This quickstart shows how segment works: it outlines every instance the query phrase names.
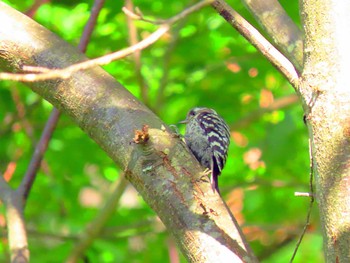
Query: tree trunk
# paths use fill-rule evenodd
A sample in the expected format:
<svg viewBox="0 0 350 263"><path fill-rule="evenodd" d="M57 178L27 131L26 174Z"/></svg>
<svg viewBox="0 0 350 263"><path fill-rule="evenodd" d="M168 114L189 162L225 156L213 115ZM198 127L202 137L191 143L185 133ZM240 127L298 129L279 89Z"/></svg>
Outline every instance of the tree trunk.
<svg viewBox="0 0 350 263"><path fill-rule="evenodd" d="M302 1L301 10L305 32L304 55L304 67L300 87L300 91L304 99L306 114L312 146L314 171L316 184L316 199L318 203L324 238L324 248L327 262L350 262L350 252L349 248L350 240L350 89L349 85L350 59L349 37L350 21L350 1L332 1L306 0Z"/></svg>
<svg viewBox="0 0 350 263"><path fill-rule="evenodd" d="M350 240L350 110L350 92L348 76L350 71L350 60L349 35L350 21L348 17L350 12L350 1L314 0L307 0L301 1L301 14L304 31L304 44L300 44L301 38L299 33L277 1L243 0L276 45L288 57L300 74L294 82L282 69L282 66L275 62L273 57L266 56L289 80L302 100L311 141L313 162L316 185L316 199L318 203L324 238L326 262L350 262L350 252L349 248ZM257 32L249 33L247 29L250 25L239 16L227 4L224 0L216 0L213 4L214 8L259 50L265 55L267 51L263 49L264 39L257 43ZM303 46L304 50L302 56L299 49ZM284 21L282 25L278 21Z"/></svg>

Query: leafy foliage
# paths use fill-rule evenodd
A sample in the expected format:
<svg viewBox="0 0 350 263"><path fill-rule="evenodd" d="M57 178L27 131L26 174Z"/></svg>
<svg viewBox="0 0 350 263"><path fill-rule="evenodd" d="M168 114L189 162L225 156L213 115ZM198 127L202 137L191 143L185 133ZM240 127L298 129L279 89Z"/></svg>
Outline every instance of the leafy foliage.
<svg viewBox="0 0 350 263"><path fill-rule="evenodd" d="M277 100L295 93L278 71L241 36L210 8L206 7L175 25L170 33L155 44L142 52L142 75L148 87L149 105L166 123L175 124L184 118L188 109L194 106L205 106L215 108L232 127L232 138L227 165L219 181L222 194L238 219L254 250L263 262L285 262L289 260L305 221L309 199L294 196L294 191L308 191L309 175L308 140L307 130L303 123L303 113L299 103L289 103L288 107L265 110ZM64 115L60 120L29 198L25 212L32 260L36 262L61 262L67 258L79 235L99 211L110 192L110 184L119 178L121 172L99 147ZM85 255L92 262L167 262L171 238L152 211L130 186L124 193L120 206L105 228L104 234L96 240ZM51 110L51 106L23 85L19 83L1 82L0 90L0 169L13 187L17 186L25 172L35 146ZM41 24L76 46L92 7L92 1L53 1L40 7L34 18ZM86 54L93 58L128 46L128 31L125 14L121 11L123 1L108 1L102 11ZM130 56L103 67L136 96L141 99L140 86L136 76L133 58ZM318 224L315 215L295 262L319 262L323 260L320 235L317 230ZM147 17L160 18L170 17L185 8L186 4L180 1L148 1L141 0L133 2ZM139 38L143 38L155 30L155 25L136 20ZM6 234L2 227L2 242L0 246L0 262L8 261ZM297 7L293 1L280 1L294 20L298 21ZM33 1L5 1L24 13L34 2ZM232 5L256 26L250 15L237 0ZM1 212L0 224L5 227L5 219Z"/></svg>

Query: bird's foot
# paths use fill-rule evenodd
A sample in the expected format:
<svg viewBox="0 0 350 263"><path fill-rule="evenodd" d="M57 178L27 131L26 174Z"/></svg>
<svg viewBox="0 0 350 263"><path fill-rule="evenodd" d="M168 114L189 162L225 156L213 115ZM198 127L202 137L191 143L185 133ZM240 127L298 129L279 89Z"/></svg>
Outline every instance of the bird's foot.
<svg viewBox="0 0 350 263"><path fill-rule="evenodd" d="M211 173L211 169L207 168L202 172L200 173L204 176L205 174L205 176L209 176Z"/></svg>
<svg viewBox="0 0 350 263"><path fill-rule="evenodd" d="M174 133L172 135L173 137L178 138L183 138L183 137L182 133L181 135L177 126L172 124L173 125L169 125L169 127Z"/></svg>
<svg viewBox="0 0 350 263"><path fill-rule="evenodd" d="M204 171L200 172L200 179L198 180L205 182L210 182L209 177L210 173L211 175L211 170L208 168L207 167Z"/></svg>

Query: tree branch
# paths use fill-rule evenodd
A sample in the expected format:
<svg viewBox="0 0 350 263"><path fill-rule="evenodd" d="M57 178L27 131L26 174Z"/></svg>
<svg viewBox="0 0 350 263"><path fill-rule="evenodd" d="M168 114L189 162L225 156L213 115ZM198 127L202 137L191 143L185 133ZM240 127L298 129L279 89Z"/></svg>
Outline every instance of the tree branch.
<svg viewBox="0 0 350 263"><path fill-rule="evenodd" d="M93 139L99 144L114 161L124 168L126 177L135 187L147 202L157 213L167 228L174 236L178 245L190 262L227 262L228 258L238 262L253 262L257 261L235 220L218 194L212 192L209 180L203 177L201 167L181 140L172 134L163 122L109 75L97 66L83 72L77 72L65 80L47 81L29 83L32 89L60 109L64 111ZM87 59L75 49L30 19L0 2L0 15L9 27L0 27L0 65L5 68L7 63L12 63L13 70L20 70L20 64L43 65L50 68L62 68ZM142 144L133 143L134 131L146 124L149 126L149 141Z"/></svg>
<svg viewBox="0 0 350 263"><path fill-rule="evenodd" d="M51 113L51 114L47 122L43 131L40 139L35 148L34 152L27 170L22 180L20 185L16 191L19 196L25 200L26 200L28 196L37 174L38 169L40 168L41 162L46 151L50 140L55 129L59 118L60 112L55 108Z"/></svg>
<svg viewBox="0 0 350 263"><path fill-rule="evenodd" d="M36 0L34 3L26 13L26 15L27 15L32 18L39 8L44 4L50 2L50 0Z"/></svg>
<svg viewBox="0 0 350 263"><path fill-rule="evenodd" d="M157 30L149 36L140 42L134 45L119 51L94 59L88 60L84 62L78 62L74 64L61 69L51 69L44 67L22 66L24 67L17 69L19 70L40 72L38 73L23 73L19 74L9 73L0 73L0 79L5 80L10 80L26 82L31 82L40 81L59 78L62 79L67 79L72 76L75 72L95 67L100 65L106 65L110 63L115 60L125 57L131 54L136 51L141 50L147 47L155 42L169 30L169 25L163 25Z"/></svg>
<svg viewBox="0 0 350 263"><path fill-rule="evenodd" d="M270 43L248 22L238 13L228 5L225 1L221 0L215 0L212 5L217 12L229 23L243 36L265 56L285 77L293 86L294 88L298 89L298 81L299 77L297 72L293 64L285 57Z"/></svg>
<svg viewBox="0 0 350 263"><path fill-rule="evenodd" d="M97 58L81 62L77 62L72 65L57 69L51 69L47 67L35 66L25 66L29 64L22 64L16 71L29 71L34 72L28 74L22 73L18 74L10 73L0 73L0 79L5 80L10 80L28 82L40 81L59 78L62 79L66 79L72 76L75 72L99 66L108 64L115 60L125 57L149 46L155 42L166 33L170 29L170 25L176 22L212 2L212 0L204 0L184 10L180 13L167 20L153 33L143 40L134 45L113 53ZM10 21L4 21L4 23L10 23Z"/></svg>
<svg viewBox="0 0 350 263"><path fill-rule="evenodd" d="M10 245L11 258L11 262L21 262L19 263L29 262L29 254L27 236L23 214L24 207L25 203L35 179L45 152L46 152L50 139L57 124L60 114L57 109L53 109L49 119L45 126L43 133L36 147L30 163L25 175L24 176L19 187L14 191L9 187L1 174L0 183L0 198L5 203L6 209L6 218L8 226L8 237ZM90 17L80 42L79 47L81 51L85 50L90 36L96 21L100 9L95 8ZM95 4L101 2L104 0L96 0Z"/></svg>
<svg viewBox="0 0 350 263"><path fill-rule="evenodd" d="M347 44L349 35L343 33L349 31L350 25L349 13L350 7L350 1L333 1L301 0L300 5L302 22L305 35L304 48L304 65L301 83L301 93L303 97L304 109L307 114L306 119L312 146L312 156L314 160L315 192L315 197L318 204L324 242L325 262L350 262L349 246L350 242L350 131L350 101L349 84L350 50Z"/></svg>
<svg viewBox="0 0 350 263"><path fill-rule="evenodd" d="M11 257L11 262L16 263L24 263L29 262L29 254L26 231L23 216L23 202L22 197L12 190L3 177L3 176L0 172L0 197L5 206L6 211L5 215L7 224L9 245Z"/></svg>
<svg viewBox="0 0 350 263"><path fill-rule="evenodd" d="M301 234L298 240L295 248L293 252L292 256L290 260L290 263L292 263L296 255L300 245L306 232L308 227L309 227L310 223L311 214L315 198L314 197L314 191L313 182L314 174L313 176L314 169L314 165L313 152L311 140L309 138L309 158L310 164L309 183L309 194L310 200L306 218L306 221Z"/></svg>
<svg viewBox="0 0 350 263"><path fill-rule="evenodd" d="M105 2L105 0L94 0L94 4L91 11L89 18L84 28L84 30L81 37L79 42L78 49L83 53L85 53L93 31L96 25L98 17L103 6Z"/></svg>
<svg viewBox="0 0 350 263"><path fill-rule="evenodd" d="M277 0L244 0L242 1L274 42L278 49L282 51L285 56L291 61L299 72L301 71L303 63L303 36L301 31L291 19Z"/></svg>
<svg viewBox="0 0 350 263"><path fill-rule="evenodd" d="M41 162L46 151L50 140L58 122L60 116L60 112L54 108L51 113L50 117L45 126L43 132L39 141L35 148L31 161L24 177L18 189L17 188L17 193L26 200L29 194L31 188L34 182L37 172L40 167ZM81 38L78 47L81 52L85 52L91 35L95 26L99 13L103 5L104 0L95 0L90 17L85 27Z"/></svg>

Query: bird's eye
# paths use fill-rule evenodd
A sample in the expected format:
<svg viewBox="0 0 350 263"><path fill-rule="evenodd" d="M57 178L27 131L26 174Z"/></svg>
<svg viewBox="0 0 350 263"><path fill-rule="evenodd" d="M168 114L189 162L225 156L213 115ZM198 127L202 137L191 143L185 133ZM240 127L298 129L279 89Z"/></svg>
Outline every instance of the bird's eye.
<svg viewBox="0 0 350 263"><path fill-rule="evenodd" d="M194 111L190 111L189 114L189 116L195 116L195 112Z"/></svg>

